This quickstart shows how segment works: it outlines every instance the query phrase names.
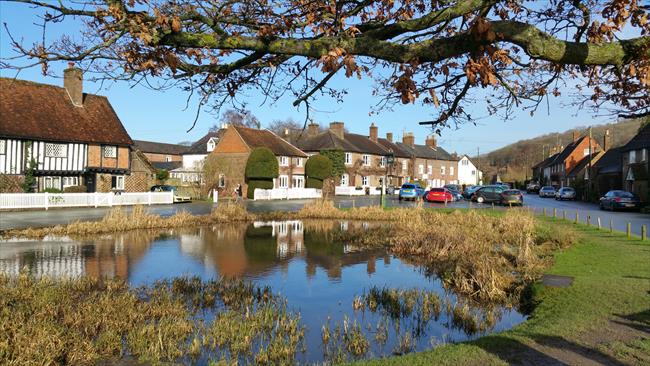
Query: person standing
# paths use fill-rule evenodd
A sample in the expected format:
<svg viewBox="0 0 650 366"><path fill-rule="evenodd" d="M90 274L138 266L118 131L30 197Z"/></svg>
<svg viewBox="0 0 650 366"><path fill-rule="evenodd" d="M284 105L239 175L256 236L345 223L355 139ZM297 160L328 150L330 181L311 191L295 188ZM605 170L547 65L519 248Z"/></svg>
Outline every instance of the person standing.
<svg viewBox="0 0 650 366"><path fill-rule="evenodd" d="M237 190L236 188L238 200L241 200L242 199L242 195L243 191L242 186L241 184L238 184Z"/></svg>

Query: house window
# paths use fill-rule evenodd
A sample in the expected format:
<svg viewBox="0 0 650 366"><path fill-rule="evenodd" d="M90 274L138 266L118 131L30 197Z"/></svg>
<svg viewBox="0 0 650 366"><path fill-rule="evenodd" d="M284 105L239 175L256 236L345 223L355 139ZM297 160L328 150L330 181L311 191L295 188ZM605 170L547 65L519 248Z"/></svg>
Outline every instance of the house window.
<svg viewBox="0 0 650 366"><path fill-rule="evenodd" d="M352 163L352 154L350 153L345 153L345 164L347 165L351 165Z"/></svg>
<svg viewBox="0 0 650 366"><path fill-rule="evenodd" d="M289 166L289 158L285 156L281 156L280 159L280 166L287 167L285 166Z"/></svg>
<svg viewBox="0 0 650 366"><path fill-rule="evenodd" d="M295 188L304 188L304 176L300 175L295 175L297 176L292 176L292 187Z"/></svg>
<svg viewBox="0 0 650 366"><path fill-rule="evenodd" d="M4 140L0 140L0 154L6 154L6 141Z"/></svg>
<svg viewBox="0 0 650 366"><path fill-rule="evenodd" d="M63 177L63 187L64 189L68 187L74 186L78 186L78 177Z"/></svg>
<svg viewBox="0 0 650 366"><path fill-rule="evenodd" d="M474 170L472 170L471 173L472 176L475 176L476 175L476 171Z"/></svg>
<svg viewBox="0 0 650 366"><path fill-rule="evenodd" d="M65 158L67 154L67 147L65 144L61 144L47 143L45 147L45 153L46 157Z"/></svg>
<svg viewBox="0 0 650 366"><path fill-rule="evenodd" d="M103 157L106 158L116 158L117 156L117 150L116 146L104 146L103 149Z"/></svg>
<svg viewBox="0 0 650 366"><path fill-rule="evenodd" d="M441 166L440 172L442 176L443 174L443 177L446 173L446 168L445 166Z"/></svg>
<svg viewBox="0 0 650 366"><path fill-rule="evenodd" d="M301 158L296 158L295 161L295 166L298 167L302 167L303 161L303 159Z"/></svg>
<svg viewBox="0 0 650 366"><path fill-rule="evenodd" d="M424 174L424 165L420 164L418 167L418 170L419 174Z"/></svg>
<svg viewBox="0 0 650 366"><path fill-rule="evenodd" d="M362 160L363 158L363 165L365 166L369 166L371 165L370 160L371 162L371 159L369 155L363 155Z"/></svg>
<svg viewBox="0 0 650 366"><path fill-rule="evenodd" d="M363 176L361 177L362 179L362 186L364 186L364 187L369 185L369 177L367 176Z"/></svg>
<svg viewBox="0 0 650 366"><path fill-rule="evenodd" d="M279 177L279 188L288 188L289 184L289 180L287 175L282 175L280 176Z"/></svg>
<svg viewBox="0 0 650 366"><path fill-rule="evenodd" d="M427 168L427 173L428 175L432 175L433 169L434 168L430 165L428 165Z"/></svg>
<svg viewBox="0 0 650 366"><path fill-rule="evenodd" d="M647 148L646 150L645 148L641 150L641 157L640 161L642 161L642 162L647 160Z"/></svg>
<svg viewBox="0 0 650 366"><path fill-rule="evenodd" d="M585 148L583 152L583 156L585 156L589 155L590 148L589 150L589 148Z"/></svg>
<svg viewBox="0 0 650 366"><path fill-rule="evenodd" d="M386 165L386 158L385 156L381 156L380 159L380 165L381 167L385 167Z"/></svg>
<svg viewBox="0 0 650 366"><path fill-rule="evenodd" d="M218 187L222 188L225 187L226 183L225 179L225 175L223 174L219 174L218 181Z"/></svg>
<svg viewBox="0 0 650 366"><path fill-rule="evenodd" d="M117 176L112 176L112 184L111 188L114 190L124 190L125 176L121 175Z"/></svg>
<svg viewBox="0 0 650 366"><path fill-rule="evenodd" d="M347 174L342 174L340 182L340 186L348 186L349 184L349 175Z"/></svg>
<svg viewBox="0 0 650 366"><path fill-rule="evenodd" d="M402 170L408 170L408 162L407 160L403 160L402 163Z"/></svg>
<svg viewBox="0 0 650 366"><path fill-rule="evenodd" d="M449 168L449 174L453 176L454 174L454 168L455 167L451 166Z"/></svg>
<svg viewBox="0 0 650 366"><path fill-rule="evenodd" d="M469 165L469 161L465 159L465 160L462 161L462 165L466 166Z"/></svg>
<svg viewBox="0 0 650 366"><path fill-rule="evenodd" d="M206 148L208 152L212 152L215 149L217 141L219 140L214 137L212 137L208 140Z"/></svg>
<svg viewBox="0 0 650 366"><path fill-rule="evenodd" d="M61 177L44 177L44 188L47 189L61 189Z"/></svg>
<svg viewBox="0 0 650 366"><path fill-rule="evenodd" d="M167 161L165 162L170 162L172 161L172 157L169 155L167 155L165 159Z"/></svg>
<svg viewBox="0 0 650 366"><path fill-rule="evenodd" d="M636 161L636 151L634 150L630 150L629 153L629 163L635 163Z"/></svg>

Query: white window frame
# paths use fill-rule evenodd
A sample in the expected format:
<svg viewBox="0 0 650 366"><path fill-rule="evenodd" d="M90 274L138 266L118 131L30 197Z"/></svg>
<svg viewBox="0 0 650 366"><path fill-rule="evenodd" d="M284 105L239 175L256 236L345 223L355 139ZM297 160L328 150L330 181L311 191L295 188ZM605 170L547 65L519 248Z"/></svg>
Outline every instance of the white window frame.
<svg viewBox="0 0 650 366"><path fill-rule="evenodd" d="M369 186L369 177L367 176L361 176L361 183L363 187L365 187Z"/></svg>
<svg viewBox="0 0 650 366"><path fill-rule="evenodd" d="M345 186L346 188L349 184L349 175L346 173L345 173L341 175L340 187L341 186Z"/></svg>
<svg viewBox="0 0 650 366"><path fill-rule="evenodd" d="M370 155L365 154L362 156L363 166L370 166L371 164L371 159Z"/></svg>
<svg viewBox="0 0 650 366"><path fill-rule="evenodd" d="M432 175L433 173L433 167L432 165L428 165L427 168L427 173L428 175Z"/></svg>
<svg viewBox="0 0 650 366"><path fill-rule="evenodd" d="M303 175L293 175L292 178L292 188L304 188L305 186L305 179Z"/></svg>
<svg viewBox="0 0 650 366"><path fill-rule="evenodd" d="M423 164L419 164L418 168L418 172L420 175L424 174L424 166Z"/></svg>
<svg viewBox="0 0 650 366"><path fill-rule="evenodd" d="M206 145L206 148L207 152L212 152L216 147L216 146L218 139L214 137L211 137L208 141Z"/></svg>
<svg viewBox="0 0 650 366"><path fill-rule="evenodd" d="M408 170L408 160L402 160L402 170L404 171Z"/></svg>
<svg viewBox="0 0 650 366"><path fill-rule="evenodd" d="M280 156L279 158L279 162L281 167L285 167L289 166L289 158L286 156Z"/></svg>
<svg viewBox="0 0 650 366"><path fill-rule="evenodd" d="M588 156L589 154L589 150L590 150L589 148L585 148L583 151L583 156Z"/></svg>
<svg viewBox="0 0 650 366"><path fill-rule="evenodd" d="M630 150L629 153L629 163L635 163L636 161L636 151L634 150Z"/></svg>
<svg viewBox="0 0 650 366"><path fill-rule="evenodd" d="M450 176L453 176L454 174L454 167L452 166L449 167L449 172Z"/></svg>
<svg viewBox="0 0 650 366"><path fill-rule="evenodd" d="M472 170L471 173L472 176L475 176L476 174L476 170Z"/></svg>
<svg viewBox="0 0 650 366"><path fill-rule="evenodd" d="M385 156L381 156L380 159L380 167L385 167L386 165L386 158Z"/></svg>
<svg viewBox="0 0 650 366"><path fill-rule="evenodd" d="M278 178L278 188L289 188L289 179L288 175L280 175Z"/></svg>
<svg viewBox="0 0 650 366"><path fill-rule="evenodd" d="M61 189L61 177L55 176L48 176L44 177L44 189Z"/></svg>
<svg viewBox="0 0 650 366"><path fill-rule="evenodd" d="M641 151L641 160L639 161L644 162L647 160L647 149L645 148L644 147Z"/></svg>
<svg viewBox="0 0 650 366"><path fill-rule="evenodd" d="M45 156L47 157L62 158L66 158L67 156L67 144L46 143L45 148ZM59 149L56 152L59 152L60 154L55 153L55 149ZM48 152L49 149L49 154Z"/></svg>
<svg viewBox="0 0 650 366"><path fill-rule="evenodd" d="M6 154L6 140L4 140L0 139L0 155L2 155Z"/></svg>
<svg viewBox="0 0 650 366"><path fill-rule="evenodd" d="M347 165L351 165L352 163L352 154L347 152L345 154L345 164Z"/></svg>
<svg viewBox="0 0 650 366"><path fill-rule="evenodd" d="M102 156L105 158L117 158L118 150L117 146L109 145L107 145L102 147Z"/></svg>
<svg viewBox="0 0 650 366"><path fill-rule="evenodd" d="M76 186L80 185L78 183L78 177L63 177L62 182L62 188L64 189L68 187Z"/></svg>
<svg viewBox="0 0 650 366"><path fill-rule="evenodd" d="M445 166L441 166L440 173L443 177L444 176L446 175L446 168Z"/></svg>
<svg viewBox="0 0 650 366"><path fill-rule="evenodd" d="M172 162L172 157L171 155L167 155L165 158L166 162Z"/></svg>
<svg viewBox="0 0 650 366"><path fill-rule="evenodd" d="M115 178L115 184L113 187L113 179L111 178L111 189L116 190L124 190L125 184L125 176L123 175L115 175L111 177L116 177Z"/></svg>
<svg viewBox="0 0 650 366"><path fill-rule="evenodd" d="M302 162L302 158L298 157L295 161L296 167L302 167L303 163Z"/></svg>

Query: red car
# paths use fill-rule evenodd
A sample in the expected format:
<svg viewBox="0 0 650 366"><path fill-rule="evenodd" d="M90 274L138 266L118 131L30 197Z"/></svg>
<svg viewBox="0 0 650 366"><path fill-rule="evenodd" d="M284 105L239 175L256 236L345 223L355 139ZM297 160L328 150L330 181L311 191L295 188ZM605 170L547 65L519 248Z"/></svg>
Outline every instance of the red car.
<svg viewBox="0 0 650 366"><path fill-rule="evenodd" d="M454 200L453 194L448 190L444 188L433 188L427 192L424 196L424 200L430 202L453 202Z"/></svg>

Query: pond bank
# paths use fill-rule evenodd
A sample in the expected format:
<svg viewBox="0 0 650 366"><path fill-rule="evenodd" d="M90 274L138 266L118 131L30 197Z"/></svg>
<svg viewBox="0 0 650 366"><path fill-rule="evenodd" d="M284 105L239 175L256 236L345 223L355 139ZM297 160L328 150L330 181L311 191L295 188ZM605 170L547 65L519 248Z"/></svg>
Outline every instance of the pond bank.
<svg viewBox="0 0 650 366"><path fill-rule="evenodd" d="M567 227L580 233L581 239L579 244L555 254L555 263L547 272L554 274L574 277L574 283L568 288L552 288L537 284L531 288L531 299L536 305L530 319L511 330L464 343L441 346L433 350L397 357L360 362L355 365L463 365L476 364L489 365L610 364L617 365L650 364L650 271L650 243L628 238L621 234L609 233L581 225L575 225L544 218L545 223Z"/></svg>

